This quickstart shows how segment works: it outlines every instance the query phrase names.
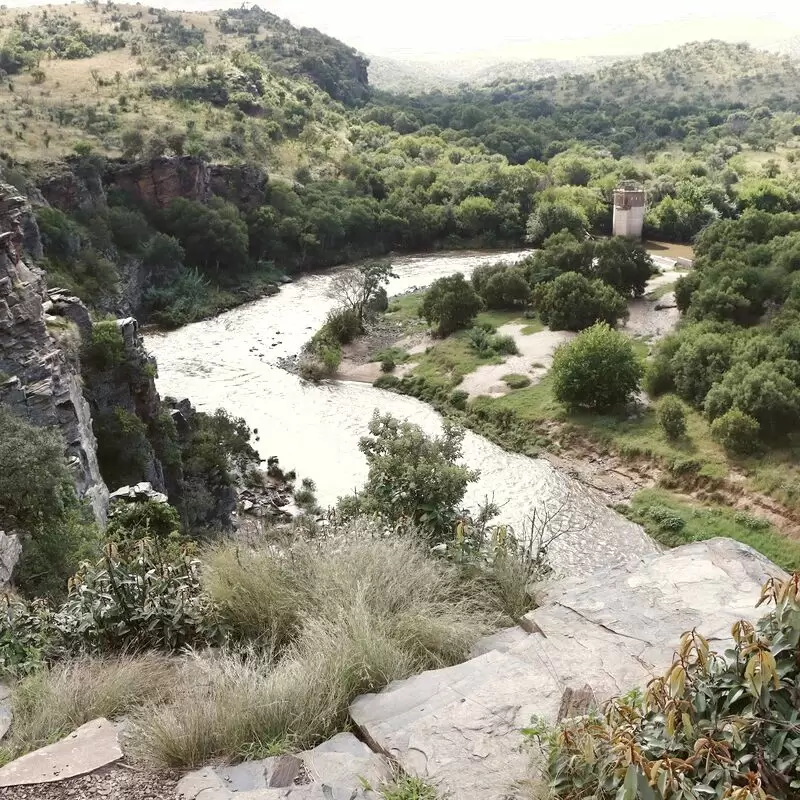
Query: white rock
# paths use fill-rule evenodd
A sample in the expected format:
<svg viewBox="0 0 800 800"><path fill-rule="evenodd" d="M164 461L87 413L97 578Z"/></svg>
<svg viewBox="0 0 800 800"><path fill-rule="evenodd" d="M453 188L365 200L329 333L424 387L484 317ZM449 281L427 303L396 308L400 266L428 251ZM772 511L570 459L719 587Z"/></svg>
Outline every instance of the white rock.
<svg viewBox="0 0 800 800"><path fill-rule="evenodd" d="M724 538L690 545L593 574L553 584L545 594L543 605L528 616L527 626L542 633L527 634L504 632L477 645L478 657L457 666L428 672L390 685L383 693L360 696L351 706L351 716L373 748L395 758L405 770L427 778L452 800L506 800L528 776L531 756L520 750L522 729L536 715L552 722L557 719L565 690L589 687L597 703L642 684L667 667L682 632L696 627L723 648L733 622L742 617L756 620L763 611L754 609L764 578L784 573L750 548Z"/></svg>
<svg viewBox="0 0 800 800"><path fill-rule="evenodd" d="M0 769L0 787L49 783L89 773L121 759L123 755L115 726L106 719L100 718L85 724L60 741L25 755Z"/></svg>

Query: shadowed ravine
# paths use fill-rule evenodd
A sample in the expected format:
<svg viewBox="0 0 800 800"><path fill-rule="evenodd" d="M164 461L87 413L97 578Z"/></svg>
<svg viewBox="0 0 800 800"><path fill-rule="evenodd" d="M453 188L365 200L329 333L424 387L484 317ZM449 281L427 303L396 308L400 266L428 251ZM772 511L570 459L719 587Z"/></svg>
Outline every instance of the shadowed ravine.
<svg viewBox="0 0 800 800"><path fill-rule="evenodd" d="M422 402L355 382L310 384L276 366L279 358L297 353L313 331L320 326L333 303L325 294L333 272L302 277L276 295L170 333L148 334L146 344L159 363L159 388L163 395L190 396L200 409L222 407L245 418L261 439L256 444L263 458L278 454L283 464L316 481L320 503L327 506L362 484L366 476L366 463L357 445L375 408L418 424L429 433L436 433L442 424L439 414ZM482 473L478 481L470 486L466 501L472 508L488 496L502 507L502 520L518 528L533 509L547 504L552 510L568 498L568 509L558 523L574 531L554 543L550 554L554 565L567 572L584 571L655 550L655 546L640 528L606 507L600 495L554 468L546 461L509 453L480 436L467 432L464 445L464 460ZM392 266L400 277L390 284L389 295L431 283L436 278L459 270L468 273L478 264L525 255L460 253L397 259Z"/></svg>

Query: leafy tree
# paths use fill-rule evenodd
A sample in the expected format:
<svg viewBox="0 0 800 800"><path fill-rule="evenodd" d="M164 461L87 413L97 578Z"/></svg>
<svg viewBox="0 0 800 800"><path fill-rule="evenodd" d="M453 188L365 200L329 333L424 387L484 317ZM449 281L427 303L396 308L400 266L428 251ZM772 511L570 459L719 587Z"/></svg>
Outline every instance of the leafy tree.
<svg viewBox="0 0 800 800"><path fill-rule="evenodd" d="M628 315L626 303L623 297L611 287L599 279L590 280L582 275L570 272L560 275L553 281L535 286L533 292L533 304L544 323L554 330L581 330L601 321L613 326L619 319Z"/></svg>
<svg viewBox="0 0 800 800"><path fill-rule="evenodd" d="M759 446L758 442L760 430L758 421L737 408L732 408L713 421L711 427L712 437L724 447L730 453L741 455L746 455L756 452Z"/></svg>
<svg viewBox="0 0 800 800"><path fill-rule="evenodd" d="M387 262L376 262L340 272L333 278L327 295L336 300L340 306L353 312L357 318L359 327L363 328L363 322L365 310L389 280L397 277L392 271L391 265Z"/></svg>
<svg viewBox="0 0 800 800"><path fill-rule="evenodd" d="M594 249L594 261L590 271L592 275L603 280L622 295L638 297L644 294L646 283L654 271L652 259L644 248L639 244L628 240L623 237L614 237L598 241Z"/></svg>
<svg viewBox="0 0 800 800"><path fill-rule="evenodd" d="M164 212L165 231L177 238L185 250L187 262L222 277L229 277L245 270L249 263L247 226L234 206L216 197L207 205L183 198L176 198Z"/></svg>
<svg viewBox="0 0 800 800"><path fill-rule="evenodd" d="M430 325L435 326L437 335L446 336L459 329L469 327L482 307L482 300L460 272L450 276L437 279L426 292L419 313Z"/></svg>
<svg viewBox="0 0 800 800"><path fill-rule="evenodd" d="M695 336L684 336L682 341L671 360L670 364L676 391L680 397L696 406L701 406L711 386L722 378L732 363L732 341L721 333L702 333Z"/></svg>
<svg viewBox="0 0 800 800"><path fill-rule="evenodd" d="M659 424L667 439L672 440L676 440L682 438L686 432L686 412L684 407L680 400L673 395L668 395L662 399L657 408L657 417Z"/></svg>
<svg viewBox="0 0 800 800"><path fill-rule="evenodd" d="M526 240L534 246L540 245L550 236L565 230L577 237L582 237L589 226L589 222L585 213L581 208L558 202L546 202L539 204L528 220L526 230Z"/></svg>
<svg viewBox="0 0 800 800"><path fill-rule="evenodd" d="M429 437L417 426L405 421L401 422L389 415L382 416L376 411L369 425L369 436L362 438L359 447L366 457L369 469L366 483L358 497L361 510L365 513L378 515L393 522L406 522L417 526L437 541L450 533L468 484L477 479L478 473L458 463L462 454L463 431L445 421L442 437Z"/></svg>
<svg viewBox="0 0 800 800"><path fill-rule="evenodd" d="M555 353L551 372L553 379L553 391L558 400L571 408L583 408L595 411L607 411L624 404L638 391L643 369L628 338L613 329L606 323L598 323L579 334L574 340L559 347Z"/></svg>
<svg viewBox="0 0 800 800"><path fill-rule="evenodd" d="M512 310L516 308L524 308L530 300L531 290L521 269L514 267L507 267L489 277L480 294L487 308L494 309L505 309Z"/></svg>
<svg viewBox="0 0 800 800"><path fill-rule="evenodd" d="M454 210L456 223L460 231L467 237L475 236L482 233L494 231L498 222L498 215L493 201L486 197L472 196L464 199Z"/></svg>
<svg viewBox="0 0 800 800"><path fill-rule="evenodd" d="M22 537L23 553L16 570L16 585L29 594L57 596L65 591L67 580L77 567L81 559L96 554L96 531L77 499L65 456L65 443L55 431L33 426L0 404L0 529L18 532Z"/></svg>

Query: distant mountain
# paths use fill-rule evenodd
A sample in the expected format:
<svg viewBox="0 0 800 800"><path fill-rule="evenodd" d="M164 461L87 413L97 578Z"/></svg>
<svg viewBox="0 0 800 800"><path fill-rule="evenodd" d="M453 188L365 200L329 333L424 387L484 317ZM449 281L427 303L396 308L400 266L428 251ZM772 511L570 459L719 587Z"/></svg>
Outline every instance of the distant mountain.
<svg viewBox="0 0 800 800"><path fill-rule="evenodd" d="M483 86L498 80L531 80L573 73L578 74L595 71L604 66L621 61L624 57L612 56L595 56L563 60L551 58L520 60L494 61L488 57L423 61L408 61L371 55L369 59L369 75L370 85L381 90L413 94L433 90L451 91L465 83L475 86Z"/></svg>

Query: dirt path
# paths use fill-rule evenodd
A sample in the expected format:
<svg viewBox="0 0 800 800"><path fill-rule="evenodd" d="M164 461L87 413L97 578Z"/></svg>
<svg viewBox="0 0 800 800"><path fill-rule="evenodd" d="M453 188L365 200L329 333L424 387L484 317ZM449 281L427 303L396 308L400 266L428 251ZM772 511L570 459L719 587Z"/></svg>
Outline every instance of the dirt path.
<svg viewBox="0 0 800 800"><path fill-rule="evenodd" d="M0 800L176 800L176 787L181 775L171 771L147 771L120 763L89 774L62 781L46 784L0 788Z"/></svg>

